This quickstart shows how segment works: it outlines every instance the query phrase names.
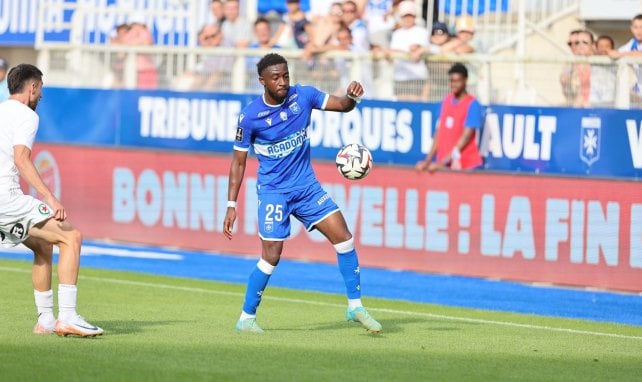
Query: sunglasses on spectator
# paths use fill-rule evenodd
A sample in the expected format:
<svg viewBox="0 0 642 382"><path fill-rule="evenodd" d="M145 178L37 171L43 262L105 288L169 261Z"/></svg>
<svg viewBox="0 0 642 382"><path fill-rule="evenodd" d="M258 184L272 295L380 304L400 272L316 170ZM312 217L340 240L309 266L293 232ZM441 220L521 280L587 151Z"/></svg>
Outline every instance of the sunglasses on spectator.
<svg viewBox="0 0 642 382"><path fill-rule="evenodd" d="M218 37L220 34L220 32L217 32L215 33L203 36L203 39L206 40L212 39Z"/></svg>
<svg viewBox="0 0 642 382"><path fill-rule="evenodd" d="M571 41L567 42L567 44L569 47L572 46L576 46L582 44L587 45L591 45L591 42L585 40L582 40L578 41Z"/></svg>
<svg viewBox="0 0 642 382"><path fill-rule="evenodd" d="M356 9L342 9L342 12L345 13L356 13Z"/></svg>

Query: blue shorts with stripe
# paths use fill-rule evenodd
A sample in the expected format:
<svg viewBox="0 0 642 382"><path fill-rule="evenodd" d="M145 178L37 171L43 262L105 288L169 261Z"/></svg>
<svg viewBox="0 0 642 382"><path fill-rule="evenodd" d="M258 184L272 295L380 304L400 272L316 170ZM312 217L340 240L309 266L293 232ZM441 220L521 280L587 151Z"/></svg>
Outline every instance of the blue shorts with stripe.
<svg viewBox="0 0 642 382"><path fill-rule="evenodd" d="M283 193L258 193L258 213L259 235L264 240L280 241L287 239L290 235L290 216L294 216L310 231L314 229L317 224L333 213L339 210L338 206L321 186L318 181L311 186L304 189Z"/></svg>

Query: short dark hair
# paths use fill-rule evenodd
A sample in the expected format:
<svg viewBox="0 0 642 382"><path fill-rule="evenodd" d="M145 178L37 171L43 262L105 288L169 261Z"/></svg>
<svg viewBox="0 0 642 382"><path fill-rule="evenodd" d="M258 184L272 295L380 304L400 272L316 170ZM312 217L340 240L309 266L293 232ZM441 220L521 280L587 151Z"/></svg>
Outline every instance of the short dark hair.
<svg viewBox="0 0 642 382"><path fill-rule="evenodd" d="M632 22L636 20L642 20L642 14L637 14L636 17L635 15L631 21Z"/></svg>
<svg viewBox="0 0 642 382"><path fill-rule="evenodd" d="M260 16L258 17L257 17L254 23L254 27L255 26L259 24L264 23L270 24L270 22L267 18Z"/></svg>
<svg viewBox="0 0 642 382"><path fill-rule="evenodd" d="M598 41L603 40L607 40L610 44L612 49L613 47L614 49L615 44L613 39L608 35L601 35L595 40Z"/></svg>
<svg viewBox="0 0 642 382"><path fill-rule="evenodd" d="M451 67L448 72L448 75L457 74L461 74L464 78L468 78L468 71L465 65L461 63L456 63L451 66Z"/></svg>
<svg viewBox="0 0 642 382"><path fill-rule="evenodd" d="M29 81L41 81L43 73L35 66L30 64L19 64L11 69L8 74L7 80L9 93L12 95L22 92Z"/></svg>
<svg viewBox="0 0 642 382"><path fill-rule="evenodd" d="M278 54L274 53L269 53L264 56L257 64L257 71L259 76L261 76L263 71L268 67L274 65L283 64L287 65L287 60L282 56Z"/></svg>

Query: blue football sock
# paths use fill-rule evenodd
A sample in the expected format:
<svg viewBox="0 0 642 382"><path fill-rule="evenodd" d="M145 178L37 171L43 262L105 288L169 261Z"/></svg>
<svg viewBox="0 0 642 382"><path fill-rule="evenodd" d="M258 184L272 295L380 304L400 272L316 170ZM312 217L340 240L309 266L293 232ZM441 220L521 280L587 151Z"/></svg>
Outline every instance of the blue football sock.
<svg viewBox="0 0 642 382"><path fill-rule="evenodd" d="M275 267L269 264L262 259L261 259L251 274L248 281L243 309L243 312L254 316L261 301L263 292L267 285L270 277Z"/></svg>
<svg viewBox="0 0 642 382"><path fill-rule="evenodd" d="M358 299L361 297L360 284L360 273L357 254L354 248L350 252L337 253L339 269L345 282L347 295L349 299Z"/></svg>

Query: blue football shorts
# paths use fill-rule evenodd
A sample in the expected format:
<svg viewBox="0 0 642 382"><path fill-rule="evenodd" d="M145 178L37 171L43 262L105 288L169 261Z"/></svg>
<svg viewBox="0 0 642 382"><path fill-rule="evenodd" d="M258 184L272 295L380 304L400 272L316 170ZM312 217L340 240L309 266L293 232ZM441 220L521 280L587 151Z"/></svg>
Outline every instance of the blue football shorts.
<svg viewBox="0 0 642 382"><path fill-rule="evenodd" d="M258 193L258 213L259 235L263 240L280 241L289 238L291 229L290 220L291 215L297 219L310 231L314 229L317 224L333 213L339 210L338 206L321 186L318 181L306 189L282 193Z"/></svg>

